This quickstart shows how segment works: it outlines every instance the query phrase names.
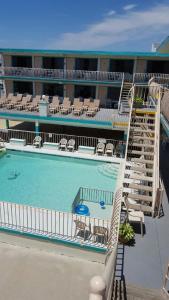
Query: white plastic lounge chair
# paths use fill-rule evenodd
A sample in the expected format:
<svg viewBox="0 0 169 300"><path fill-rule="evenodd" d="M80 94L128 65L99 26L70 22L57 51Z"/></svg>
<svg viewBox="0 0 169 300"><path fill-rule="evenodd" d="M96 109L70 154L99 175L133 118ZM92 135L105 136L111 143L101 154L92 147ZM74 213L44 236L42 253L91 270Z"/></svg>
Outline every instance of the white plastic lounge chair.
<svg viewBox="0 0 169 300"><path fill-rule="evenodd" d="M94 103L92 102L91 102L86 113L87 116L95 116L96 112L96 107Z"/></svg>
<svg viewBox="0 0 169 300"><path fill-rule="evenodd" d="M60 102L58 97L56 96L54 96L52 100L52 102L53 103L49 104L49 110L51 113L55 113L59 111Z"/></svg>
<svg viewBox="0 0 169 300"><path fill-rule="evenodd" d="M105 144L103 143L98 143L96 151L98 155L103 155L104 154Z"/></svg>
<svg viewBox="0 0 169 300"><path fill-rule="evenodd" d="M59 146L60 150L66 150L67 146L67 140L64 138L63 137L60 141L60 145Z"/></svg>
<svg viewBox="0 0 169 300"><path fill-rule="evenodd" d="M36 136L34 140L33 139L33 144L36 148L40 148L41 147L41 143L42 139L41 136Z"/></svg>
<svg viewBox="0 0 169 300"><path fill-rule="evenodd" d="M83 110L86 111L90 105L90 99L86 98L84 100L83 106Z"/></svg>
<svg viewBox="0 0 169 300"><path fill-rule="evenodd" d="M60 110L61 113L63 114L67 114L71 112L71 104L69 100L68 102L64 103Z"/></svg>
<svg viewBox="0 0 169 300"><path fill-rule="evenodd" d="M98 111L99 111L100 101L99 99L94 99L95 110Z"/></svg>
<svg viewBox="0 0 169 300"><path fill-rule="evenodd" d="M74 139L70 139L68 142L67 149L70 151L74 151L75 145L75 140Z"/></svg>
<svg viewBox="0 0 169 300"><path fill-rule="evenodd" d="M30 95L26 95L28 96L24 96L22 99L21 103L17 105L16 104L16 109L19 110L24 110L22 109L26 108L27 104L31 101L31 97L33 96Z"/></svg>
<svg viewBox="0 0 169 300"><path fill-rule="evenodd" d="M12 99L9 104L6 105L7 110L8 109L11 109L15 107L18 103L19 102L22 100L22 94L17 94L16 96L12 96Z"/></svg>
<svg viewBox="0 0 169 300"><path fill-rule="evenodd" d="M38 95L34 97L32 101L28 106L27 104L27 110L32 111L36 110L38 106L38 104L40 100L41 96L39 95Z"/></svg>
<svg viewBox="0 0 169 300"><path fill-rule="evenodd" d="M108 155L112 156L113 154L114 149L114 145L110 143L109 142L106 146L105 154L106 153Z"/></svg>
<svg viewBox="0 0 169 300"><path fill-rule="evenodd" d="M83 104L84 103L81 102L77 103L74 107L73 113L74 115L78 115L78 116L82 114L83 112Z"/></svg>
<svg viewBox="0 0 169 300"><path fill-rule="evenodd" d="M80 103L80 98L74 98L73 105L71 107L73 110L75 106L76 107L77 104Z"/></svg>

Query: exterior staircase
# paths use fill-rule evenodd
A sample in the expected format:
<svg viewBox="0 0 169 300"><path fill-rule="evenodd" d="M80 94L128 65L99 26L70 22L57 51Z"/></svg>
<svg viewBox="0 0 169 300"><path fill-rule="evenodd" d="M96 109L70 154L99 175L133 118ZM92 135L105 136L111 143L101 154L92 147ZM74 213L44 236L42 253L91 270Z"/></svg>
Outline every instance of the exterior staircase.
<svg viewBox="0 0 169 300"><path fill-rule="evenodd" d="M132 109L129 128L129 135L128 140L125 166L123 186L123 193L124 197L128 200L129 205L134 209L149 213L154 213L155 206L156 192L155 179L154 179L156 175L155 164L157 161L158 151L157 130L159 130L158 127L157 113L144 110L141 111L136 109Z"/></svg>
<svg viewBox="0 0 169 300"><path fill-rule="evenodd" d="M122 85L121 90L119 102L119 113L122 114L128 114L130 112L129 99L129 93L132 87L132 83L126 82L124 81Z"/></svg>

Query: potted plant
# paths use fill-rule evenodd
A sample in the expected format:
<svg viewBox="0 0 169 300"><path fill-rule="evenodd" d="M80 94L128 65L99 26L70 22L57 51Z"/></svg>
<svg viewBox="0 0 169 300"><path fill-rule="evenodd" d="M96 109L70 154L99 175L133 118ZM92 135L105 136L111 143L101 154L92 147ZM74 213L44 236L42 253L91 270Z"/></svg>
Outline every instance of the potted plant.
<svg viewBox="0 0 169 300"><path fill-rule="evenodd" d="M125 244L132 240L133 239L135 234L134 231L133 227L128 223L124 223L120 225L119 232L119 242Z"/></svg>
<svg viewBox="0 0 169 300"><path fill-rule="evenodd" d="M144 100L140 97L135 97L134 99L134 103L133 104L134 108L139 108L143 107Z"/></svg>

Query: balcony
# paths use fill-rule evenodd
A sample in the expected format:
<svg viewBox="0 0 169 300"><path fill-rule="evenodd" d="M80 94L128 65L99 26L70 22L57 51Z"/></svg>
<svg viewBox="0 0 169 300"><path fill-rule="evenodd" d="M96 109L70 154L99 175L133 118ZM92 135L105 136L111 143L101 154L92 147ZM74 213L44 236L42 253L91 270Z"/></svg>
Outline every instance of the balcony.
<svg viewBox="0 0 169 300"><path fill-rule="evenodd" d="M63 83L68 82L72 83L77 81L81 83L92 83L97 84L101 83L108 84L108 85L113 83L113 82L122 84L121 83L124 77L123 73L117 72L105 72L95 71L73 70L54 69L32 68L10 67L1 67L0 70L0 78L3 79L8 78L6 79L11 79L34 80L45 80L59 82ZM129 73L128 76L132 81L132 77Z"/></svg>

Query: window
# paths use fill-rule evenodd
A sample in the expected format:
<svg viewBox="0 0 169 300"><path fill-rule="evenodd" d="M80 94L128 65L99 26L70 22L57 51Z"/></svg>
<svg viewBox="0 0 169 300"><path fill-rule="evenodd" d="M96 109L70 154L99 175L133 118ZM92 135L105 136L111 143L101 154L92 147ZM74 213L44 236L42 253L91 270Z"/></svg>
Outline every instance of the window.
<svg viewBox="0 0 169 300"><path fill-rule="evenodd" d="M94 86L82 86L78 85L76 86L75 87L75 93L74 97L76 98L80 97L85 98L93 98L94 100L96 92L96 87Z"/></svg>
<svg viewBox="0 0 169 300"><path fill-rule="evenodd" d="M53 96L57 95L58 96L63 97L63 89L64 91L63 85L59 84L45 83L43 85L43 92L44 94L49 96Z"/></svg>
<svg viewBox="0 0 169 300"><path fill-rule="evenodd" d="M80 70L93 71L97 71L97 59L93 59L81 58L77 58L75 61L75 70Z"/></svg>
<svg viewBox="0 0 169 300"><path fill-rule="evenodd" d="M15 67L19 67L32 68L32 57L30 56L12 56L12 66Z"/></svg>
<svg viewBox="0 0 169 300"><path fill-rule="evenodd" d="M43 68L48 69L64 69L64 58L52 57L43 57Z"/></svg>
<svg viewBox="0 0 169 300"><path fill-rule="evenodd" d="M147 73L162 73L169 74L169 61L159 61L153 60L155 61L148 61L147 64Z"/></svg>
<svg viewBox="0 0 169 300"><path fill-rule="evenodd" d="M14 93L18 93L25 94L23 93L31 94L32 96L33 92L33 83L31 82L18 81L14 81L13 84L13 89Z"/></svg>
<svg viewBox="0 0 169 300"><path fill-rule="evenodd" d="M110 62L110 66L109 71L112 72L121 72L133 74L134 60L115 60L111 59Z"/></svg>

